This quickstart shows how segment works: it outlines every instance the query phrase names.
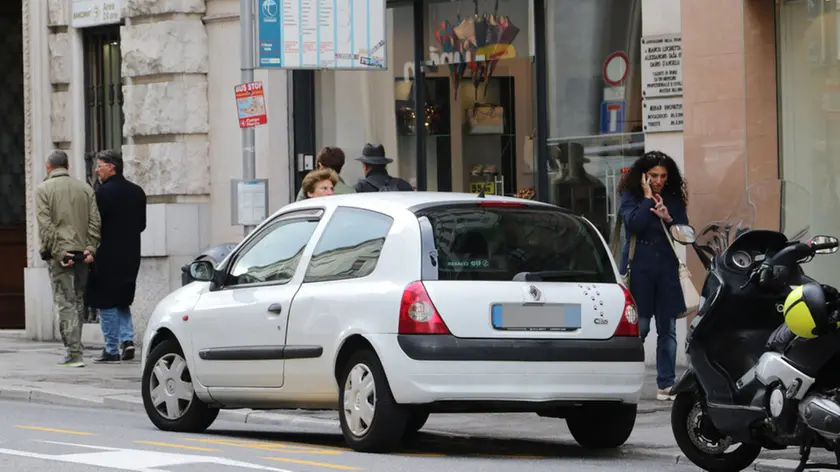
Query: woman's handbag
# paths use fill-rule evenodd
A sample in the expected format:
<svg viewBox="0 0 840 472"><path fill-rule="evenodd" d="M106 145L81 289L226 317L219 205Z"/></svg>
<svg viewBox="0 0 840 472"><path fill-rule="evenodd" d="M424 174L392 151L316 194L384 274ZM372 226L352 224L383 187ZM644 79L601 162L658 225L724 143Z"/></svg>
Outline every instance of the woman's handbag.
<svg viewBox="0 0 840 472"><path fill-rule="evenodd" d="M680 260L678 255L672 238L661 218L660 220L662 227L679 263L679 274L680 282L686 307L686 311L678 315L676 319L682 319L694 313L698 310L699 306L700 297L698 292L691 280L691 274L685 263Z"/></svg>
<svg viewBox="0 0 840 472"><path fill-rule="evenodd" d="M621 247L620 242L620 237L622 222L622 217L618 215L612 237L611 246L611 251L616 261L621 261L621 253L617 250ZM628 260L625 274L622 277L622 282L629 292L630 289L630 279L632 262L635 254L636 242L636 235L631 233L631 237Z"/></svg>

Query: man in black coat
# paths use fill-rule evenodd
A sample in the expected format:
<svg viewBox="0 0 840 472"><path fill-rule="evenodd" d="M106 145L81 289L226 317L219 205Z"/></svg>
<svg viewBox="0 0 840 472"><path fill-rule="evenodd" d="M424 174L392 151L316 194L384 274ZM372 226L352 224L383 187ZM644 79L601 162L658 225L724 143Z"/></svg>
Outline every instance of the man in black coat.
<svg viewBox="0 0 840 472"><path fill-rule="evenodd" d="M92 267L88 285L87 302L91 307L99 310L100 323L105 343L103 353L93 361L100 364L134 359L134 332L130 309L135 297L136 283L141 257L141 234L146 228L146 195L142 188L123 177L123 161L119 151L107 150L98 153L96 171L101 184L95 194L102 222L101 240L96 259Z"/></svg>
<svg viewBox="0 0 840 472"><path fill-rule="evenodd" d="M384 146L380 144L376 145L366 144L362 152L362 156L355 159L363 163L365 177L359 180L355 186L356 192L410 191L414 190L411 184L402 179L389 175L386 166L394 160L385 156Z"/></svg>

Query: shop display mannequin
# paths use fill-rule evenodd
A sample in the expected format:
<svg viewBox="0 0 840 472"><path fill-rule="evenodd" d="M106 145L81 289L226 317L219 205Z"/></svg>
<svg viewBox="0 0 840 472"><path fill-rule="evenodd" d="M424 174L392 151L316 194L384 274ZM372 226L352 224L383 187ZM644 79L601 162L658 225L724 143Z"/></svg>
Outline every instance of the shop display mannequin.
<svg viewBox="0 0 840 472"><path fill-rule="evenodd" d="M564 143L557 146L561 171L557 179L552 182L553 203L587 219L600 231L604 238L609 238L607 195L606 187L600 180L586 172L583 165L590 161L583 156L583 145L576 143Z"/></svg>

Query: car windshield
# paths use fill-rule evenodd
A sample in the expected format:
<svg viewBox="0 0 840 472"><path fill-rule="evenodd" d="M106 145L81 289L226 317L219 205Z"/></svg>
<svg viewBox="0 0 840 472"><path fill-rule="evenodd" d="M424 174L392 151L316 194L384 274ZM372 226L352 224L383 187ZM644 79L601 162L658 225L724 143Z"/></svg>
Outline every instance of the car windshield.
<svg viewBox="0 0 840 472"><path fill-rule="evenodd" d="M560 210L525 206L484 206L473 204L433 206L419 211L416 216L428 218L433 232L435 248L438 253L438 279L458 281L497 281L530 280L557 282L612 283L616 282L610 257L596 230L583 219Z"/></svg>

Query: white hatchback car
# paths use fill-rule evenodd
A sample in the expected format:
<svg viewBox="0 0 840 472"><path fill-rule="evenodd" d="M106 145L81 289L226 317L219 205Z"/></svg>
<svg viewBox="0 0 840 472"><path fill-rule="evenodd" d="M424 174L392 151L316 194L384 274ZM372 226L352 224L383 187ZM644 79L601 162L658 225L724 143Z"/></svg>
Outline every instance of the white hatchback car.
<svg viewBox="0 0 840 472"><path fill-rule="evenodd" d="M620 283L619 273L602 237L588 221L550 204L510 198L451 193L396 192L341 195L307 200L287 205L264 222L215 267L208 261L193 262L189 270L196 281L175 291L157 305L144 336L142 395L148 416L160 430L198 433L210 426L222 408L338 410L346 443L356 451L385 452L413 436L434 412L535 412L542 416L565 418L575 439L584 447L619 447L632 433L644 377L644 355L633 298Z"/></svg>

